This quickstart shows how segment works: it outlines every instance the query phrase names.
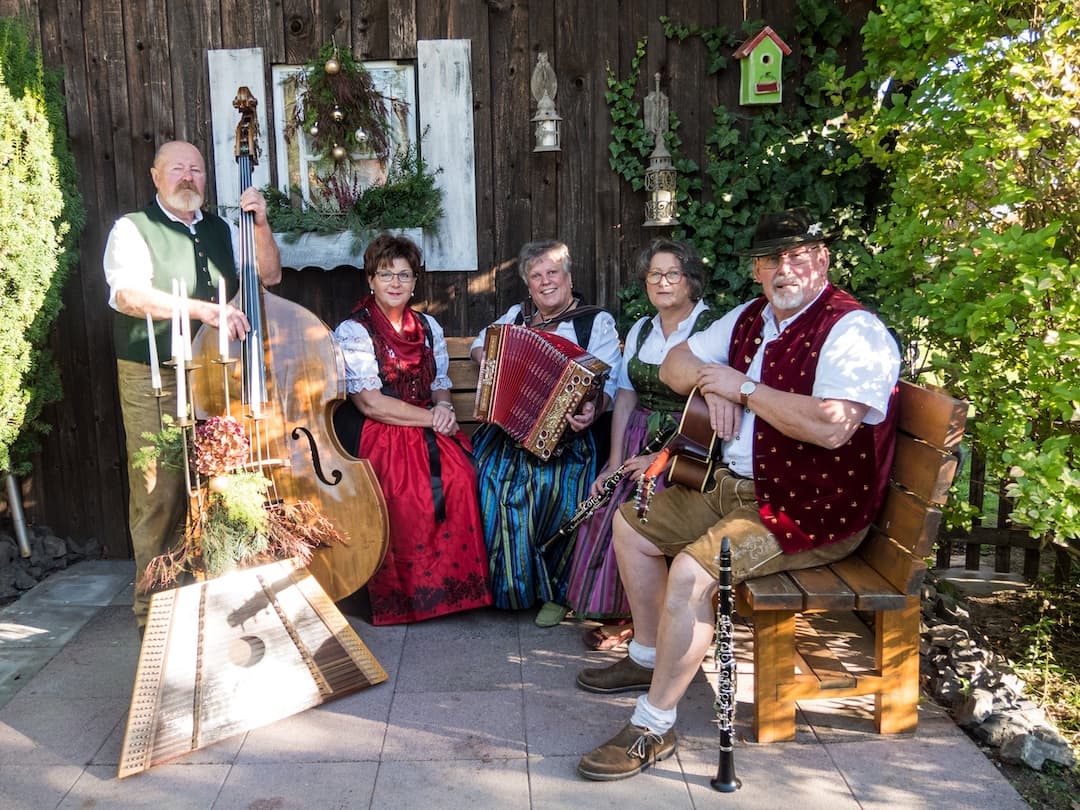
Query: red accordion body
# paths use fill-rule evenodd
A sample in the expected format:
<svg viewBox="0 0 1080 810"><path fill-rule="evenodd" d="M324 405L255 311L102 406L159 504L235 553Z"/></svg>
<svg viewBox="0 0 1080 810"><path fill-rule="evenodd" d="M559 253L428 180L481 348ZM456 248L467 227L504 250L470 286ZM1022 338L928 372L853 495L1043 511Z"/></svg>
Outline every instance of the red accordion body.
<svg viewBox="0 0 1080 810"><path fill-rule="evenodd" d="M567 426L565 417L576 412L584 401L599 396L610 367L571 341L551 332L539 331L520 325L497 324L488 327L485 337L484 358L480 368L476 395L475 418L498 425L530 452L545 460L553 455Z"/></svg>

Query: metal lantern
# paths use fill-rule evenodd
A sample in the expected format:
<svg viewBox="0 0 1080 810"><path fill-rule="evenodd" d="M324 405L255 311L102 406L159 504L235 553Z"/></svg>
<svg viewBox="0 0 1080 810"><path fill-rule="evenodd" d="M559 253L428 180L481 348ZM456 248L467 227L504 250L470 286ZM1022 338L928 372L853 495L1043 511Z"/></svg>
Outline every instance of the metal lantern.
<svg viewBox="0 0 1080 810"><path fill-rule="evenodd" d="M557 77L547 58L546 52L540 52L538 56L538 60L531 79L531 88L532 94L537 103L537 111L531 120L535 123L535 141L534 152L560 151L560 117L555 109L554 100L557 93Z"/></svg>
<svg viewBox="0 0 1080 810"><path fill-rule="evenodd" d="M669 127L670 107L668 98L660 89L660 73L654 75L655 89L649 93L644 102L644 122L646 130L654 136L655 143L648 168L645 172L645 188L648 195L645 206L646 216L644 227L661 227L677 224L676 200L677 178L671 155L666 146L664 136Z"/></svg>

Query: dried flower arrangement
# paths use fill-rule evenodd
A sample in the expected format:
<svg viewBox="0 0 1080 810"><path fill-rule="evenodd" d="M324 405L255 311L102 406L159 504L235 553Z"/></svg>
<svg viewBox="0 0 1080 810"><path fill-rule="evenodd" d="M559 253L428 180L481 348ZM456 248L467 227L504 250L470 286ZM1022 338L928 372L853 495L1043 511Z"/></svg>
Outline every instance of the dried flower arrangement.
<svg viewBox="0 0 1080 810"><path fill-rule="evenodd" d="M267 493L272 483L265 475L247 469L249 442L241 424L230 416L213 417L197 424L191 442L189 480L194 481L187 524L182 542L175 550L152 560L140 579L140 588L153 589L169 586L186 573L210 579L239 567L295 557L307 564L315 547L345 542L339 532L307 501L288 504L272 503ZM162 466L183 469L184 443L191 433L176 425L165 415L161 432L143 434L143 438L151 443L136 456L135 465L144 469L154 460Z"/></svg>

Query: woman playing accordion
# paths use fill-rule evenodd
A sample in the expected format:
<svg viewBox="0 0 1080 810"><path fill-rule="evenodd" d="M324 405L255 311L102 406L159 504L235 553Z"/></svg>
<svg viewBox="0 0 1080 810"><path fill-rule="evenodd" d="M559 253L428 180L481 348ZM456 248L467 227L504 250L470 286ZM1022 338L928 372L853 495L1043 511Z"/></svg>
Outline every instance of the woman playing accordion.
<svg viewBox="0 0 1080 810"><path fill-rule="evenodd" d="M544 460L495 424L483 424L473 436L480 489L480 508L490 564L491 587L495 607L526 610L539 602L545 603L537 619L538 626L556 626L565 615L566 573L573 551L568 538L539 550L538 546L555 534L586 496L596 472L595 443L590 426L611 404L620 361L619 341L613 317L608 312L584 304L573 292L568 246L558 241L543 241L526 244L519 254L519 273L529 289L530 301L511 307L495 324L517 324L554 333L578 345L610 368L601 395L586 400L577 411L565 417L567 426L556 452ZM472 359L482 363L486 330L472 344Z"/></svg>

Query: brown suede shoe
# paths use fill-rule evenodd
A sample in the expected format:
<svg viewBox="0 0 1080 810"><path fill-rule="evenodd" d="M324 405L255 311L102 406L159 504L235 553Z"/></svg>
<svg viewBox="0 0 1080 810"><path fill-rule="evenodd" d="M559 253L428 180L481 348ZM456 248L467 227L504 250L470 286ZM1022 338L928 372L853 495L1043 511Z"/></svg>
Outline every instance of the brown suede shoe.
<svg viewBox="0 0 1080 810"><path fill-rule="evenodd" d="M583 669L577 676L577 685L587 691L599 693L613 693L637 690L648 690L651 684L653 670L639 665L628 656L607 667Z"/></svg>
<svg viewBox="0 0 1080 810"><path fill-rule="evenodd" d="M673 729L662 736L628 723L615 737L582 757L577 770L586 779L597 781L612 781L630 777L673 754L676 749L676 737Z"/></svg>

